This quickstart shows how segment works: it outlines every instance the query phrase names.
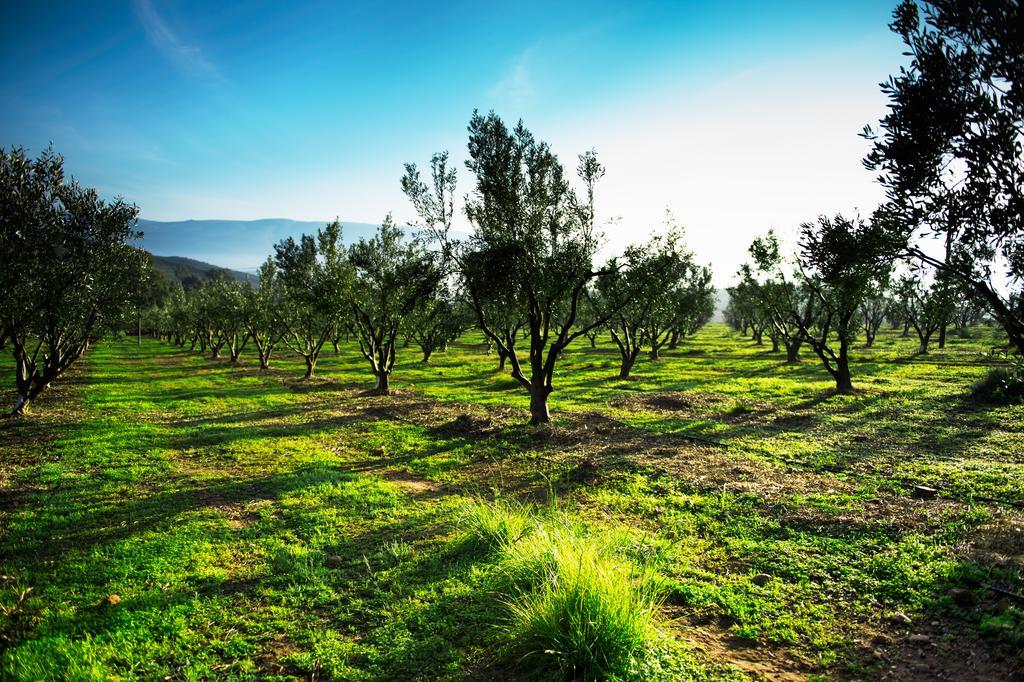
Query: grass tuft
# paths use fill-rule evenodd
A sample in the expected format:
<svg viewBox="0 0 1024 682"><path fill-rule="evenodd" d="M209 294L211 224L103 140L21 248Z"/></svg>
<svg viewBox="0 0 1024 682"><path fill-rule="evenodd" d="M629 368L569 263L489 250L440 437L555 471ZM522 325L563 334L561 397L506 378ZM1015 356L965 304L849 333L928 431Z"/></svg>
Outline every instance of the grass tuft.
<svg viewBox="0 0 1024 682"><path fill-rule="evenodd" d="M459 523L462 532L461 549L468 553L478 555L491 555L507 549L528 534L535 524L527 508L517 503L499 500L492 503L475 502L468 506Z"/></svg>
<svg viewBox="0 0 1024 682"><path fill-rule="evenodd" d="M594 680L643 678L646 655L660 645L661 633L655 625L660 596L652 581L625 561L582 540L556 543L549 548L551 563L536 588L524 592L509 604L511 616L510 634L514 650L521 655L523 663L540 671L558 671L564 678Z"/></svg>
<svg viewBox="0 0 1024 682"><path fill-rule="evenodd" d="M666 640L656 622L664 589L651 570L632 561L621 550L619 537L590 535L581 527L559 514L530 515L522 506L501 502L492 504L474 504L467 518L472 520L470 546L488 548L497 565L494 588L507 608L508 618L502 627L502 636L507 640L509 653L524 668L541 675L567 679L600 680L648 679Z"/></svg>

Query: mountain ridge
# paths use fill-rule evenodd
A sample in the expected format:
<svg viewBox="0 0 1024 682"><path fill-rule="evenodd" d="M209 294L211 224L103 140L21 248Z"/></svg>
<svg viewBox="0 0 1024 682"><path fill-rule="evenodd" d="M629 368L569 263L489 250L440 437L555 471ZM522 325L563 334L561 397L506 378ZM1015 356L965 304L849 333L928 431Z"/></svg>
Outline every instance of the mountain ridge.
<svg viewBox="0 0 1024 682"><path fill-rule="evenodd" d="M285 218L266 218L251 220L213 219L190 219L174 221L157 221L141 218L138 222L138 228L143 234L134 244L156 256L189 258L207 264L216 263L223 268L253 273L264 260L273 253L273 245L288 237L297 238L302 234L313 234L331 221L302 221ZM378 228L377 224L341 220L343 240L348 243L372 236Z"/></svg>

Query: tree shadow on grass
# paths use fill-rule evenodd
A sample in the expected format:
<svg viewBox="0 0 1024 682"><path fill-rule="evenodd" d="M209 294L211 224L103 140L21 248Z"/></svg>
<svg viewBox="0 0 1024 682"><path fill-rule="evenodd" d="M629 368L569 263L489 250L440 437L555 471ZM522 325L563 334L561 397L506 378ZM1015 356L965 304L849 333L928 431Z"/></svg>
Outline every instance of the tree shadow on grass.
<svg viewBox="0 0 1024 682"><path fill-rule="evenodd" d="M173 528L179 515L203 509L215 509L272 499L310 484L310 480L345 481L353 479L353 474L336 467L315 464L300 466L290 471L246 479L229 479L219 483L182 478L161 481L167 488L149 495L125 499L110 491L96 491L97 483L89 478L61 488L58 494L51 492L35 494L36 522L30 528L10 530L0 546L0 555L12 564L38 570L54 559L72 554L87 555L99 546L120 541L149 531ZM78 512L69 514L64 511L73 508Z"/></svg>

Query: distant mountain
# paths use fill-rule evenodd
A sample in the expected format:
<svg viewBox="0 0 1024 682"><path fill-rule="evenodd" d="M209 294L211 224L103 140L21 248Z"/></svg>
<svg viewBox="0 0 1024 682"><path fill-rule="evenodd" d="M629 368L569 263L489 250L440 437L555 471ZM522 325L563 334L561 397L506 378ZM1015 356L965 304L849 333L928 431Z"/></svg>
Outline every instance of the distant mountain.
<svg viewBox="0 0 1024 682"><path fill-rule="evenodd" d="M155 255L184 257L204 263L216 263L224 267L253 273L266 258L273 253L274 244L290 236L296 238L303 233L312 234L325 225L326 221L296 221L287 219L235 220L190 220L165 222L139 219L139 228L144 237L135 243ZM343 240L348 243L374 235L378 225L343 221Z"/></svg>
<svg viewBox="0 0 1024 682"><path fill-rule="evenodd" d="M177 281L188 288L190 284L198 284L208 280L210 271L225 271L239 281L245 283L257 284L258 279L255 275L244 272L219 267L206 262L200 261L185 257L152 255L153 267L171 281Z"/></svg>

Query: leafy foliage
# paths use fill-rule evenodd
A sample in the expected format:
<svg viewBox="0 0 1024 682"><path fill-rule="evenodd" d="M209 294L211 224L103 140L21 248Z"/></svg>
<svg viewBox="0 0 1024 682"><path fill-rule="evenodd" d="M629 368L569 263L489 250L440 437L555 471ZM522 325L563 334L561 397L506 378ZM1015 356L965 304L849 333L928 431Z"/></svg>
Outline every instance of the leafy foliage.
<svg viewBox="0 0 1024 682"><path fill-rule="evenodd" d="M12 413L22 414L33 400L66 370L105 332L133 317L147 278L148 256L128 244L136 235L134 228L139 209L118 198L109 203L100 199L96 191L64 178L63 159L50 148L33 161L22 149L0 150L0 285L3 291L0 308L0 344L9 343L15 358L17 395Z"/></svg>

